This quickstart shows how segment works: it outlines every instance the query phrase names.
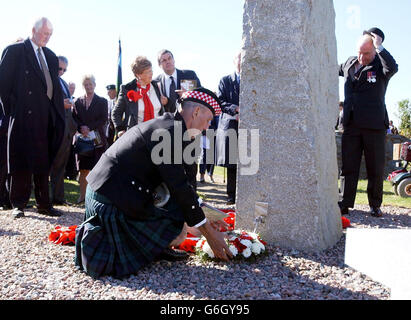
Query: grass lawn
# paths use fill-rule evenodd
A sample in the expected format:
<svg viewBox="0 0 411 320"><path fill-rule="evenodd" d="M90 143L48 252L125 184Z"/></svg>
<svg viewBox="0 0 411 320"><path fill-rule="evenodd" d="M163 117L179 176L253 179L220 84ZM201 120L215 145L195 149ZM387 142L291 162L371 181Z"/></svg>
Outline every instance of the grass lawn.
<svg viewBox="0 0 411 320"><path fill-rule="evenodd" d="M383 206L396 206L400 207L411 208L411 198L402 198L394 194L391 183L387 181L384 181L383 198ZM79 195L79 186L77 182L73 181L65 180L65 197L68 202L72 203L76 203ZM367 191L367 180L360 180L358 184L357 194L356 199L356 204L368 205ZM222 177L224 176L224 167L215 167L214 175ZM35 204L34 197L33 193L30 200L30 204Z"/></svg>
<svg viewBox="0 0 411 320"><path fill-rule="evenodd" d="M395 195L393 191L391 183L387 181L384 181L383 196L383 206L396 206L400 207L411 208L411 197L407 198L403 198ZM356 204L368 205L367 188L367 180L360 180L358 184L357 194L356 199ZM224 176L224 167L215 167L214 175Z"/></svg>

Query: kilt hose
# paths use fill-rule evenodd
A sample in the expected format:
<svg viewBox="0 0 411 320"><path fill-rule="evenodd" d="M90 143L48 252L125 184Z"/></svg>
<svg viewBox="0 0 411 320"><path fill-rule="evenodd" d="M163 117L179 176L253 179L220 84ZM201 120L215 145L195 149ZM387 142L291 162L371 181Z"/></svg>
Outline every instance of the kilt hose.
<svg viewBox="0 0 411 320"><path fill-rule="evenodd" d="M148 219L142 220L133 219L127 216L105 197L95 192L88 186L85 203L86 208L84 222L76 229L75 252L75 265L95 279L104 276L110 276L121 279L137 273L140 269L153 261L182 231L184 224L183 215L176 203L172 199L162 208L151 207L152 214Z"/></svg>

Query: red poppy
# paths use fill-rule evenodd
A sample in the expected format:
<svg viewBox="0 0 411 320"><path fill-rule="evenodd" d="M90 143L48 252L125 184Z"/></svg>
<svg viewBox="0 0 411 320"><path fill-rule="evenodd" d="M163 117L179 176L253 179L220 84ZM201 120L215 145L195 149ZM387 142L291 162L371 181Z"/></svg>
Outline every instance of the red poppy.
<svg viewBox="0 0 411 320"><path fill-rule="evenodd" d="M233 241L231 241L232 245L233 243L234 245L237 249L239 253L242 253L246 248L247 250L247 246L246 246L241 243L239 238L237 238Z"/></svg>
<svg viewBox="0 0 411 320"><path fill-rule="evenodd" d="M142 98L142 95L136 91L132 90L128 91L127 95L128 99L132 102L136 102Z"/></svg>
<svg viewBox="0 0 411 320"><path fill-rule="evenodd" d="M54 230L50 233L49 237L49 241L50 241L56 244L69 245L74 245L75 243L75 237L77 225L74 225L67 228L59 226L56 226Z"/></svg>
<svg viewBox="0 0 411 320"><path fill-rule="evenodd" d="M187 238L180 244L180 245L177 249L183 250L190 253L194 253L195 252L195 248L198 241L199 240L195 240Z"/></svg>
<svg viewBox="0 0 411 320"><path fill-rule="evenodd" d="M344 217L342 217L342 225L344 229L345 229L351 226L350 220Z"/></svg>

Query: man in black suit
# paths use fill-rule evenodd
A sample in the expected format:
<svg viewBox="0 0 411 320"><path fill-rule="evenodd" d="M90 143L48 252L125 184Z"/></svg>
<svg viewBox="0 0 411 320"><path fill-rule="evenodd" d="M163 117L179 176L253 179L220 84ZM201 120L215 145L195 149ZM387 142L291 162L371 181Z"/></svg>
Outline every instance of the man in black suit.
<svg viewBox="0 0 411 320"><path fill-rule="evenodd" d="M218 128L216 136L216 161L218 166L223 166L227 168L227 204L231 205L235 204L236 196L237 161L236 153L238 146L231 143L229 133L230 131L238 136L238 122L239 106L240 84L241 58L241 52L235 57L234 62L236 71L232 74L226 76L221 79L218 88L218 97L221 101L222 115L218 124Z"/></svg>
<svg viewBox="0 0 411 320"><path fill-rule="evenodd" d="M175 68L175 62L173 54L168 50L164 50L159 51L158 58L158 64L164 72L155 79L161 83L162 102L165 107L165 111L174 113L176 110L176 103L179 97L186 90L181 85L182 80L189 80L193 81L194 87L201 87L201 83L195 72L191 70L182 70Z"/></svg>
<svg viewBox="0 0 411 320"><path fill-rule="evenodd" d="M207 89L199 88L183 94L181 107L175 114L167 113L160 117L138 124L130 129L106 151L88 176L88 188L86 198L86 220L79 226L76 236L76 265L95 278L106 275L117 277L124 277L134 273L155 259L162 258L173 260L177 253L169 248L179 245L185 238L187 233L185 225L198 228L206 238L217 258L228 260L232 255L222 236L205 217L204 213L199 204L197 195L189 183L184 164L187 160L184 152L190 145L190 140L182 136L195 136L207 129L214 115L221 111L217 97ZM154 194L159 184L164 184L169 191L169 197L161 204L155 202ZM164 137L163 143L152 137L156 132ZM164 148L159 148L160 143Z"/></svg>
<svg viewBox="0 0 411 320"><path fill-rule="evenodd" d="M194 88L201 87L201 83L195 72L191 70L182 70L175 68L175 62L173 54L169 50L163 49L158 53L158 63L163 71L156 79L160 84L162 97L161 98L161 102L164 106L166 112L174 113L176 110L176 104L183 93L187 88L182 87L182 81L187 80L193 84ZM189 182L196 190L197 186L196 178L198 170L198 164L195 163L189 167Z"/></svg>
<svg viewBox="0 0 411 320"><path fill-rule="evenodd" d="M65 114L65 128L63 140L56 157L52 165L50 173L51 195L51 200L53 204L60 205L68 204L64 198L64 183L65 169L70 155L73 137L77 130L77 126L72 116L73 101L70 93L68 84L61 78L67 70L68 64L67 58L63 56L58 56L59 64L59 79L63 93Z"/></svg>
<svg viewBox="0 0 411 320"><path fill-rule="evenodd" d="M356 192L362 155L364 151L367 170L368 184L367 192L371 215L377 217L383 216L380 207L382 203L385 159L385 147L386 133L389 123L385 102L385 95L389 80L398 70L398 65L392 56L382 45L385 37L382 31L376 27L365 32L359 44L358 57L350 57L339 69L339 75L345 78L345 97L343 115L344 132L342 138L342 154L341 187L342 199L339 204L342 215L349 213L349 209L354 207Z"/></svg>
<svg viewBox="0 0 411 320"><path fill-rule="evenodd" d="M10 175L10 200L13 207L13 216L17 218L25 216L23 211L30 198L32 176L35 186L35 196L37 204L37 209L40 214L55 216L61 215L59 211L55 210L52 206L49 199L48 178L51 165L61 145L65 126L64 107L62 91L58 76L58 58L46 45L52 34L53 28L48 19L42 18L36 22L32 30L32 37L23 42L12 44L4 50L0 64L0 95L6 115L9 119L8 138L8 171Z"/></svg>

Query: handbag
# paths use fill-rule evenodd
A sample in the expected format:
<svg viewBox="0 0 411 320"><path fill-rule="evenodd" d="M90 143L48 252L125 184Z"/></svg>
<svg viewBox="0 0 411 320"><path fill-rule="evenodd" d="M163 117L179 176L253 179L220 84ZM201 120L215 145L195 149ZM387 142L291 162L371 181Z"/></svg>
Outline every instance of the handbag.
<svg viewBox="0 0 411 320"><path fill-rule="evenodd" d="M80 156L85 157L94 157L95 146L93 140L84 139L82 136L79 136L76 141L74 147L74 152Z"/></svg>

